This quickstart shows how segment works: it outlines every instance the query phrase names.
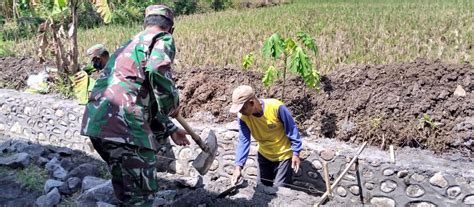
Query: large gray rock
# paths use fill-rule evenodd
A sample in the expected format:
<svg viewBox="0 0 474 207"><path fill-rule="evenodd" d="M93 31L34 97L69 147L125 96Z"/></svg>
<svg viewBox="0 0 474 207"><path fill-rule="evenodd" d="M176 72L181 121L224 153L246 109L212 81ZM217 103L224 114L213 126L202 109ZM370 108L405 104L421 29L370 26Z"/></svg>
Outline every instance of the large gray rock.
<svg viewBox="0 0 474 207"><path fill-rule="evenodd" d="M53 173L53 177L54 177L61 180L65 180L66 176L67 178L68 172L61 166L60 166L56 168Z"/></svg>
<svg viewBox="0 0 474 207"><path fill-rule="evenodd" d="M114 192L111 181L110 180L100 185L94 187L86 191L78 197L77 202L78 206L88 206L88 204L92 203L96 204L98 202L103 202L111 204L115 204L114 205L118 203L118 199L115 197Z"/></svg>
<svg viewBox="0 0 474 207"><path fill-rule="evenodd" d="M81 179L82 179L87 176L91 176L98 177L100 176L100 172L97 166L87 163L83 164L82 164L70 171L68 175L67 174L67 178L73 177L77 177Z"/></svg>
<svg viewBox="0 0 474 207"><path fill-rule="evenodd" d="M23 168L27 167L30 163L30 156L26 153L22 152L24 153L19 153L6 157L0 157L0 166L7 166L13 168Z"/></svg>
<svg viewBox="0 0 474 207"><path fill-rule="evenodd" d="M100 201L96 203L97 205L97 207L114 207L117 205L108 204L110 203L100 202Z"/></svg>
<svg viewBox="0 0 474 207"><path fill-rule="evenodd" d="M63 185L63 182L61 181L56 180L52 179L48 179L45 184L44 189L44 193L46 193L50 192L51 189L61 187L59 186Z"/></svg>
<svg viewBox="0 0 474 207"><path fill-rule="evenodd" d="M78 191L81 187L81 179L80 179L76 177L70 177L72 178L68 178L67 181L62 184L59 188L59 190L62 194L69 195L73 194Z"/></svg>
<svg viewBox="0 0 474 207"><path fill-rule="evenodd" d="M36 160L37 159L41 156L45 154L45 151L43 147L39 145L33 144L34 145L29 145L24 148L23 152L28 153L32 158Z"/></svg>
<svg viewBox="0 0 474 207"><path fill-rule="evenodd" d="M53 157L47 164L46 162L45 169L49 172L55 172L53 171L60 167L61 167L60 162L56 157Z"/></svg>
<svg viewBox="0 0 474 207"><path fill-rule="evenodd" d="M94 187L104 183L108 181L107 180L100 178L91 176L87 176L83 178L82 183L82 190L85 191L90 189Z"/></svg>
<svg viewBox="0 0 474 207"><path fill-rule="evenodd" d="M48 193L48 194L40 196L35 202L38 207L50 207L59 204L61 196L57 188L55 188Z"/></svg>

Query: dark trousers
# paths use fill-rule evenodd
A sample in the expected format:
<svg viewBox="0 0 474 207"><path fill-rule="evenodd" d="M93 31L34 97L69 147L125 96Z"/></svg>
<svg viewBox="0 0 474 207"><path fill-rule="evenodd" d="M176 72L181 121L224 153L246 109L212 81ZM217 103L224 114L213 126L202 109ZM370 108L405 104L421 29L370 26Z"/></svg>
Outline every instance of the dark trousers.
<svg viewBox="0 0 474 207"><path fill-rule="evenodd" d="M273 186L275 187L284 186L284 184L292 184L293 171L291 167L291 158L286 160L280 161L271 161L267 159L262 155L259 152L257 156L258 164L258 170L257 179L263 184L267 186Z"/></svg>

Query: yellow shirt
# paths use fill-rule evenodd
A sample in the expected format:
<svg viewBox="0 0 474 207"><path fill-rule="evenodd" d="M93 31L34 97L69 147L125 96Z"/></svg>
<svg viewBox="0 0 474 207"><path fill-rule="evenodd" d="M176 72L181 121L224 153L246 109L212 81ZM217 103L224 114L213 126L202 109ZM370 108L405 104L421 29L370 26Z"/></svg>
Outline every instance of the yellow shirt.
<svg viewBox="0 0 474 207"><path fill-rule="evenodd" d="M281 101L274 99L262 99L264 108L263 116L259 117L253 116L247 116L239 113L238 115L241 120L247 125L251 132L251 134L258 143L258 152L266 158L271 161L282 161L291 158L293 154L291 148L290 141L285 132L283 124L278 117L278 111L279 107L283 104Z"/></svg>

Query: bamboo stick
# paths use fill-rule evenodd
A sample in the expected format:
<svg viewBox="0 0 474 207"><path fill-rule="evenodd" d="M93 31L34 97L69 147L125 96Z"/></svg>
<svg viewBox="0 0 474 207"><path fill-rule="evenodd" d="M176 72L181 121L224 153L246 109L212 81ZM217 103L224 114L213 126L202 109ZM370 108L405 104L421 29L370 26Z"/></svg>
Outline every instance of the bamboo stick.
<svg viewBox="0 0 474 207"><path fill-rule="evenodd" d="M331 190L332 189L336 188L338 184L349 170L352 165L358 158L358 157L366 146L368 142L364 142L356 154L344 170L334 182L331 186ZM315 205L317 207L321 205L328 197L329 196L328 192L327 192L323 194L319 203Z"/></svg>

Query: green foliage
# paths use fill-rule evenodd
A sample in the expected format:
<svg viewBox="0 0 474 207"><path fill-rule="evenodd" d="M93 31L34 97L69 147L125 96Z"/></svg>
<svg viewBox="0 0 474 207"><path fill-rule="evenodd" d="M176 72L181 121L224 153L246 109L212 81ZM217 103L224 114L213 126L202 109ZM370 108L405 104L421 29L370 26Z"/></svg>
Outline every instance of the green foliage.
<svg viewBox="0 0 474 207"><path fill-rule="evenodd" d="M44 169L41 168L35 165L30 165L27 167L17 172L17 181L23 185L25 187L31 190L42 192L44 187L44 183L46 182L48 176Z"/></svg>
<svg viewBox="0 0 474 207"><path fill-rule="evenodd" d="M108 5L107 0L92 0L97 10L97 14L98 12L106 25L107 24L110 23L112 18L112 14L110 10ZM64 1L66 0L62 0Z"/></svg>
<svg viewBox="0 0 474 207"><path fill-rule="evenodd" d="M284 44L283 40L279 34L277 33L276 33L272 35L267 39L266 39L263 46L262 51L264 57L271 57L275 59L278 59L284 51Z"/></svg>
<svg viewBox="0 0 474 207"><path fill-rule="evenodd" d="M283 53L283 60L285 64L283 66L283 81L282 100L284 97L284 93L286 74L287 69L294 74L297 74L302 77L306 85L310 88L314 88L319 89L320 79L319 71L315 70L311 61L304 49L291 38L283 39L277 32L265 40L262 50L263 57L269 58L270 57L274 60L279 60ZM314 39L305 33L299 32L297 36L302 45L313 51L316 56L317 53L317 47ZM263 82L265 87L269 87L275 80L277 76L276 69L274 66L269 66L265 72L265 76Z"/></svg>
<svg viewBox="0 0 474 207"><path fill-rule="evenodd" d="M197 5L197 1L181 0L177 0L174 4L174 11L176 15L187 15L192 14L196 12L198 8Z"/></svg>
<svg viewBox="0 0 474 207"><path fill-rule="evenodd" d="M246 70L253 64L254 58L254 57L253 53L250 53L244 56L242 66L244 70Z"/></svg>
<svg viewBox="0 0 474 207"><path fill-rule="evenodd" d="M308 48L313 51L316 56L318 52L318 49L315 41L312 37L307 34L303 32L298 32L297 35L299 41L303 41L301 42Z"/></svg>
<svg viewBox="0 0 474 207"><path fill-rule="evenodd" d="M438 124L432 119L430 115L425 113L424 115L423 113L423 117L420 120L420 128L422 128L426 125L427 125L432 129L436 129L438 126Z"/></svg>
<svg viewBox="0 0 474 207"><path fill-rule="evenodd" d="M262 81L265 87L268 87L274 83L278 77L278 70L273 66L269 66L265 71L264 77L263 77Z"/></svg>
<svg viewBox="0 0 474 207"><path fill-rule="evenodd" d="M211 6L211 8L215 10L215 11L219 11L232 7L232 1L230 0L208 0Z"/></svg>

